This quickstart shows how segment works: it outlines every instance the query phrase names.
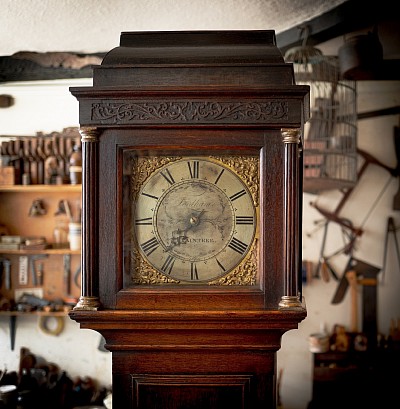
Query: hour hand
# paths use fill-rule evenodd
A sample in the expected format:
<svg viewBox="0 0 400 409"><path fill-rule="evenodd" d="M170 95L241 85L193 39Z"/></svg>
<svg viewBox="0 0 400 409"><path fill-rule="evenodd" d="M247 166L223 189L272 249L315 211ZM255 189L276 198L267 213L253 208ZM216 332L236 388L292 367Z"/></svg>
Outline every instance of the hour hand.
<svg viewBox="0 0 400 409"><path fill-rule="evenodd" d="M184 231L186 231L196 226L200 223L200 219L202 215L205 211L206 210L203 210L197 214L191 214L189 220L189 227Z"/></svg>
<svg viewBox="0 0 400 409"><path fill-rule="evenodd" d="M201 217L205 210L199 211L194 210L189 216L186 223L186 228L182 229L173 230L171 239L170 244L166 249L168 251L177 246L187 243L188 239L186 233L193 228L199 225L200 221L201 221Z"/></svg>

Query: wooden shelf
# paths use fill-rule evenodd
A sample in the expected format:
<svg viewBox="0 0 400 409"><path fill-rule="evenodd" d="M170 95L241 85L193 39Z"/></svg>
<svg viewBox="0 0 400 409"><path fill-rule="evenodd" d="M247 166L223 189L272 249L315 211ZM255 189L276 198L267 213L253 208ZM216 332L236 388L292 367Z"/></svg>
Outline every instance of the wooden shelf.
<svg viewBox="0 0 400 409"><path fill-rule="evenodd" d="M61 185L0 185L0 192L21 192L25 193L30 192L56 193L58 192L62 193L73 192L81 192L83 186L79 185L74 185L65 184Z"/></svg>
<svg viewBox="0 0 400 409"><path fill-rule="evenodd" d="M51 249L33 250L35 249L29 250L14 250L0 249L0 254L10 254L8 255L15 254L24 255L24 254L28 255L39 254L57 255L76 254L80 254L81 252L80 250L60 249Z"/></svg>
<svg viewBox="0 0 400 409"><path fill-rule="evenodd" d="M52 311L48 312L44 311L31 311L27 312L19 311L0 311L0 317L2 316L9 317L16 316L14 317L23 316L49 316L60 317L64 317L68 316L68 312L62 311Z"/></svg>

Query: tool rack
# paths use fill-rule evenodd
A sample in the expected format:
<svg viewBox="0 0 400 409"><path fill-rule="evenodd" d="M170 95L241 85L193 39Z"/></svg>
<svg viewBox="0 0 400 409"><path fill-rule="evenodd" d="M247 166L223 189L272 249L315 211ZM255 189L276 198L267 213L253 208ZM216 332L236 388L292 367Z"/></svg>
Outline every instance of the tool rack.
<svg viewBox="0 0 400 409"><path fill-rule="evenodd" d="M80 250L71 250L67 248L52 248L55 219L54 215L57 209L57 204L62 200L81 202L81 185L43 185L0 185L0 224L5 225L11 234L26 236L32 236L39 235L45 237L49 247L44 249L26 250L16 250L4 249L0 250L0 258L9 260L11 265L11 288L6 288L4 276L0 288L0 295L2 300L14 300L16 290L20 292L34 290L42 293L43 298L51 302L57 302L68 299L78 299L80 290L74 276L75 272L79 270L80 262ZM47 311L37 310L25 312L5 308L0 311L0 321L3 326L7 318L10 330L10 348L14 349L17 324L17 318L22 315L36 317L39 321L45 317L55 317L60 323L67 314L68 310ZM26 285L19 282L19 258L22 256L30 257L43 256L40 262L43 268L42 282L35 284L31 273L28 268ZM38 198L42 200L46 208L46 214L38 217L29 216L29 208L33 200ZM64 260L66 256L70 259L70 265L71 277L65 277Z"/></svg>

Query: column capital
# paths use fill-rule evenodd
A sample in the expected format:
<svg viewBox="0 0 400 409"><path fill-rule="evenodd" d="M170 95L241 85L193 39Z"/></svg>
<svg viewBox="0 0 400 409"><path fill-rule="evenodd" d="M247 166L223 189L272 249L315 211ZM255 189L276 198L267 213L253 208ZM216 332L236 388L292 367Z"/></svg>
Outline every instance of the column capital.
<svg viewBox="0 0 400 409"><path fill-rule="evenodd" d="M301 141L301 132L300 128L283 128L282 127L281 132L283 139L283 143L288 144L299 144Z"/></svg>
<svg viewBox="0 0 400 409"><path fill-rule="evenodd" d="M98 138L100 133L99 129L96 127L79 127L79 132L81 136L81 141L84 142L98 142Z"/></svg>

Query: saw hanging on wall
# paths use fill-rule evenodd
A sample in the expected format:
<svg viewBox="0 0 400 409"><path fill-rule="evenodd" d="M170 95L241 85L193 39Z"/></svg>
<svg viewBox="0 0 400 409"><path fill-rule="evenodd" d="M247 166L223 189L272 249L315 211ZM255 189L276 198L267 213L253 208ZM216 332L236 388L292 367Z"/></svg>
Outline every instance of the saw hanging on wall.
<svg viewBox="0 0 400 409"><path fill-rule="evenodd" d="M397 161L397 164L395 170L395 175L393 176L399 176L400 174L400 127L394 127L394 142ZM394 197L393 202L393 210L400 210L400 184L399 182L398 189L398 190Z"/></svg>
<svg viewBox="0 0 400 409"><path fill-rule="evenodd" d="M333 305L342 302L349 288L351 289L351 328L352 332L358 332L358 314L357 307L358 303L357 296L357 289L358 285L362 285L362 331L366 336L368 340L368 344L369 348L373 348L376 342L377 324L377 276L380 271L380 268L360 260L350 257L344 272L331 302Z"/></svg>
<svg viewBox="0 0 400 409"><path fill-rule="evenodd" d="M324 219L324 230L319 258L313 277L318 279L322 274L323 281L329 281L329 276L338 277L328 260L332 257L339 254L352 254L356 241L363 233L363 226L366 222L368 218L382 196L388 185L388 182L384 187L379 195L372 205L360 227L355 227L351 220L339 216L340 212L348 200L355 186L345 191L341 200L333 212L325 210L312 201L310 205L320 212ZM389 172L391 176L396 177L400 176L400 128L396 127L394 138L398 163L396 168L389 167L370 154L360 149L356 149L358 153L364 160L363 164L358 172L357 181L361 178L369 165L373 164L383 168ZM329 256L325 256L325 249L329 222L333 222L341 226L343 234L347 237L347 241L344 246ZM393 206L395 210L400 209L400 184L399 190L394 199Z"/></svg>

